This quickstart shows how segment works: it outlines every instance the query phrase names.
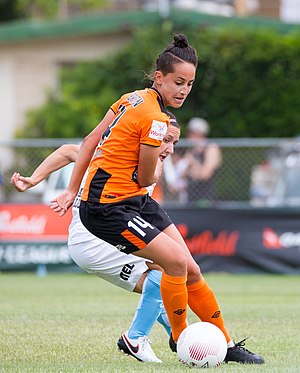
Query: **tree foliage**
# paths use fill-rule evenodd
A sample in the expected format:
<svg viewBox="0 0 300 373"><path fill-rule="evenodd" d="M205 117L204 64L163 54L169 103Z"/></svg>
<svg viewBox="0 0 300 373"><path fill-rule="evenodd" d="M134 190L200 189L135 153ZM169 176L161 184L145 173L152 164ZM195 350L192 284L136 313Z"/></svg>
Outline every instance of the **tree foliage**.
<svg viewBox="0 0 300 373"><path fill-rule="evenodd" d="M300 39L298 33L282 34L270 28L238 28L226 26L222 27L181 28L180 32L186 33L190 42L198 51L200 61L194 86L190 95L182 108L173 111L183 126L191 116L202 116L211 123L213 137L286 137L298 135L300 131L300 97L298 93L300 82ZM112 58L104 60L81 64L72 68L62 70L61 79L61 91L57 97L53 93L46 104L39 109L29 113L27 127L18 135L28 137L82 137L96 125L112 103L126 92L149 86L149 81L143 78L150 70L159 52L171 41L173 33L178 32L169 21L162 25L136 31L131 43Z"/></svg>
<svg viewBox="0 0 300 373"><path fill-rule="evenodd" d="M16 4L18 0L0 0L0 22L6 22L12 20L17 19L22 15L18 12Z"/></svg>
<svg viewBox="0 0 300 373"><path fill-rule="evenodd" d="M111 0L49 0L0 0L0 22L2 21L13 20L19 18L28 18L32 19L37 18L41 19L62 18L82 13L82 12L93 11L105 8L111 4Z"/></svg>

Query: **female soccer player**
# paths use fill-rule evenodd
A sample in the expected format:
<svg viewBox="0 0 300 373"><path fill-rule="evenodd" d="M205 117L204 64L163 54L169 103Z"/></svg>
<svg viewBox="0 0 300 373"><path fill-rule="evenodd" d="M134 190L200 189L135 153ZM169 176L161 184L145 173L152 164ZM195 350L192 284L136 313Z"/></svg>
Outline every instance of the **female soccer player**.
<svg viewBox="0 0 300 373"><path fill-rule="evenodd" d="M162 324L170 336L170 325L161 299L160 288L161 271L152 269L156 268L150 262L131 254L127 255L108 243L90 233L83 225L79 217L79 209L82 186L72 206L72 220L69 230L68 246L70 255L74 262L87 272L95 275L117 286L133 292L142 293L134 318L128 330L122 334L117 343L119 350L134 357L139 361L160 363L161 361L155 354L149 342L149 334L156 320ZM30 177L25 177L16 172L11 176L11 183L17 191L23 192L39 183L46 178L53 172L76 160L81 146L74 144L65 144L48 156L36 169ZM157 171L157 175L160 175L163 161L174 152L174 147L179 140L180 128L173 114L170 125L161 145ZM149 194L154 190L154 185L148 188Z"/></svg>
<svg viewBox="0 0 300 373"><path fill-rule="evenodd" d="M113 245L123 252L148 259L162 267L164 271L160 286L162 297L172 329L170 344L171 350L176 351L176 340L187 325L186 318L187 303L200 320L213 323L223 331L228 343L228 352L225 360L246 363L263 363L263 358L248 351L239 344L234 344L225 327L223 318L214 294L202 275L199 266L193 259L182 237L164 210L148 195L146 187L157 181L156 168L159 155L159 148L170 122L166 107L180 108L190 92L194 82L198 60L196 50L190 46L185 36L181 34L175 36L172 44L162 51L157 60L151 88L125 94L112 106L98 126L84 140L67 190L57 198L57 212L61 215L71 206L79 188L80 182L100 138L100 134L104 131L89 167L88 175L83 192L80 208L81 221L90 232Z"/></svg>

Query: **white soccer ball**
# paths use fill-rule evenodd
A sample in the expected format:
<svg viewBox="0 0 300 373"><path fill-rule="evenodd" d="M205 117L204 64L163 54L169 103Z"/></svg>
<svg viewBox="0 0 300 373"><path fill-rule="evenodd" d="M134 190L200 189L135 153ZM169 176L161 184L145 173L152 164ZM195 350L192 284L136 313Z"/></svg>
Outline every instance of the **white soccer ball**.
<svg viewBox="0 0 300 373"><path fill-rule="evenodd" d="M215 367L219 365L223 362L227 352L227 341L222 331L216 326L208 322L197 322L190 325L182 331L177 342L177 353L180 362L190 367L207 368Z"/></svg>

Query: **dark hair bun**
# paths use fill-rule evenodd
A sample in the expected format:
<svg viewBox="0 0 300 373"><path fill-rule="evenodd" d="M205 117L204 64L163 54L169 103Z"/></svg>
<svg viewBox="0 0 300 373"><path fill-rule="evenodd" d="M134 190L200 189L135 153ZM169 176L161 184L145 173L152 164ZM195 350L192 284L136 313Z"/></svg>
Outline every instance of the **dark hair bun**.
<svg viewBox="0 0 300 373"><path fill-rule="evenodd" d="M165 75L171 72L174 72L174 65L180 62L187 62L192 64L197 68L198 61L197 52L193 47L189 45L187 38L184 34L175 34L172 43L165 48L158 57L156 61L156 67L155 65L156 70L161 71Z"/></svg>
<svg viewBox="0 0 300 373"><path fill-rule="evenodd" d="M177 34L179 35L175 35L174 38L173 44L175 47L184 48L188 47L189 46L186 36L182 34Z"/></svg>

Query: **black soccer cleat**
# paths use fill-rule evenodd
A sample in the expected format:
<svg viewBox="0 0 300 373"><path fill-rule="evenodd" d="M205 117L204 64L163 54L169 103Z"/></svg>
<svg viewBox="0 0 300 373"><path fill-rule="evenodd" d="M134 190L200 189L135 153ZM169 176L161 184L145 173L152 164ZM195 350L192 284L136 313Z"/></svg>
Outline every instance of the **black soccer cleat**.
<svg viewBox="0 0 300 373"><path fill-rule="evenodd" d="M177 344L174 340L172 336L172 332L169 339L169 346L172 351L172 352L176 353L177 351Z"/></svg>
<svg viewBox="0 0 300 373"><path fill-rule="evenodd" d="M251 352L245 348L244 349L245 342L247 338L235 344L235 346L233 347L228 348L226 356L224 360L227 363L231 361L243 364L263 364L265 359L261 356L257 354Z"/></svg>

